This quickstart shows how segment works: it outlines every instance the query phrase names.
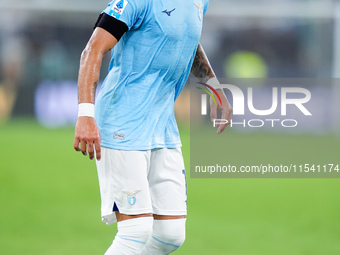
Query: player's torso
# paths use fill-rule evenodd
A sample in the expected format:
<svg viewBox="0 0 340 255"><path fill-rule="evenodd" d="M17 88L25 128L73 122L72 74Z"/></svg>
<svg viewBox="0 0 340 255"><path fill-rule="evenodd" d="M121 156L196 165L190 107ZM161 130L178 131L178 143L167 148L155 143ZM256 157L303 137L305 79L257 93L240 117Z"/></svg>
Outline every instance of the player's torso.
<svg viewBox="0 0 340 255"><path fill-rule="evenodd" d="M203 5L202 0L148 0L147 9L141 25L136 29L127 32L122 50L127 51L131 50L135 58L136 71L138 72L144 66L148 66L150 72L161 70L168 70L169 67L176 67L177 72L183 70L187 67L188 63L192 56L193 52L196 48L201 35L203 14ZM129 56L120 60L127 61ZM152 63L148 62L152 57Z"/></svg>
<svg viewBox="0 0 340 255"><path fill-rule="evenodd" d="M136 25L125 34L113 50L110 71L104 83L96 103L96 119L100 129L102 138L102 146L116 149L135 150L140 150L165 147L170 148L176 148L180 146L180 140L174 114L174 100L184 85L190 71L191 65L201 34L203 14L203 2L208 0L139 0L146 3L145 10L140 18L135 21ZM125 137L121 140L116 139L114 134L118 137Z"/></svg>
<svg viewBox="0 0 340 255"><path fill-rule="evenodd" d="M203 15L203 5L202 0L161 0L157 1L151 0L149 3L149 7L144 21L143 28L145 32L149 32L158 37L165 36L168 40L177 41L190 39L193 40L199 40L201 32Z"/></svg>

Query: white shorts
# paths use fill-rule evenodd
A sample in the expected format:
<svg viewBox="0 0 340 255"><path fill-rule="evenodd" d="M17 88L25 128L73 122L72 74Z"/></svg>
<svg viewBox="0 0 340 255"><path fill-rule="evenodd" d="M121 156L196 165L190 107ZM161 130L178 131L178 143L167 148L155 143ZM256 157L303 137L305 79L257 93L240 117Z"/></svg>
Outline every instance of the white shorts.
<svg viewBox="0 0 340 255"><path fill-rule="evenodd" d="M172 216L181 216L187 214L186 199L187 201L186 180L185 171L182 153L180 148L174 149L157 149L146 151L126 151L102 148L102 156L100 161L97 161L97 167L101 198L101 209L102 221L109 225L116 222L115 211L128 215L134 215L151 213L154 214Z"/></svg>

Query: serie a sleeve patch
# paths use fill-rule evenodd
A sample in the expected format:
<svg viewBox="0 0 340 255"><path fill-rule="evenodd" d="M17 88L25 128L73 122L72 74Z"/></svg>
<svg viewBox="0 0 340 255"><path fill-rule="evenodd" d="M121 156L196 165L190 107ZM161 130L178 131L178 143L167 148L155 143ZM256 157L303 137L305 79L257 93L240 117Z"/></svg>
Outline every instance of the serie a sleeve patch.
<svg viewBox="0 0 340 255"><path fill-rule="evenodd" d="M128 3L128 1L126 0L116 0L109 4L109 8L110 6L111 8L108 13L108 15L112 16L118 19L120 18L120 17L123 13Z"/></svg>
<svg viewBox="0 0 340 255"><path fill-rule="evenodd" d="M100 27L102 28L111 34L119 41L124 34L124 33L128 31L128 26L123 22L105 13L101 13L95 25L95 29L96 27Z"/></svg>

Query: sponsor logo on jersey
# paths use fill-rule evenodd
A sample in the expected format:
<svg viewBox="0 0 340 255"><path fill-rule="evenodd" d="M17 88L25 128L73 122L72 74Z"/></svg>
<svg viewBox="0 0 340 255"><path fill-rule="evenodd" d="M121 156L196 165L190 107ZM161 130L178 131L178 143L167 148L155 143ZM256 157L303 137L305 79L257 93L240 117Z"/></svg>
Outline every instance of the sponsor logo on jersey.
<svg viewBox="0 0 340 255"><path fill-rule="evenodd" d="M195 3L194 1L194 5L198 8L198 12L199 20L202 21L203 17L203 4L201 3Z"/></svg>
<svg viewBox="0 0 340 255"><path fill-rule="evenodd" d="M167 9L161 12L166 14L168 14L166 15L171 16L171 13L177 9L174 8L173 10L169 11L167 11Z"/></svg>
<svg viewBox="0 0 340 255"><path fill-rule="evenodd" d="M141 190L130 191L128 190L123 190L122 192L126 194L127 194L127 200L131 207L132 206L136 204L136 194L140 192Z"/></svg>
<svg viewBox="0 0 340 255"><path fill-rule="evenodd" d="M125 135L123 134L114 133L113 138L113 139L120 140L125 140Z"/></svg>
<svg viewBox="0 0 340 255"><path fill-rule="evenodd" d="M124 0L116 0L112 5L111 9L108 14L118 19L120 18L124 11L128 3L128 1Z"/></svg>

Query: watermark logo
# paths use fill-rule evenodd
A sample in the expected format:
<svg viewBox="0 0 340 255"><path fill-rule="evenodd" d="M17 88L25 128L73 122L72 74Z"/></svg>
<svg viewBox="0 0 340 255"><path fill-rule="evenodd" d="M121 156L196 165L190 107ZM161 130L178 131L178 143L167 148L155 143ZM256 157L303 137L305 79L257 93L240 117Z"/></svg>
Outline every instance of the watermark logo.
<svg viewBox="0 0 340 255"><path fill-rule="evenodd" d="M221 84L219 89L226 89L231 93L233 101L233 116L245 116L247 111L253 115L263 117L256 119L245 119L240 122L231 121L231 123L224 119L216 119L213 121L214 127L218 126L221 124L225 124L229 123L231 127L237 125L245 127L262 127L267 124L274 128L279 121L283 127L295 127L298 125L298 121L294 119L271 119L269 118L263 119L264 116L268 117L278 112L281 117L287 117L287 107L291 105L296 108L305 116L312 116L312 114L305 105L311 100L311 93L308 89L297 87L273 87L271 93L271 104L269 108L265 109L257 109L254 105L255 98L253 88L249 86L245 94L238 86L227 84ZM216 101L211 92L206 89L198 88L208 93L201 95L201 115L207 115L208 109L207 94L213 99L216 105L217 105ZM200 83L210 89L218 98L221 103L221 99L215 89L211 88L211 86Z"/></svg>
<svg viewBox="0 0 340 255"><path fill-rule="evenodd" d="M202 115L207 115L207 95L208 94L214 102L217 107L217 103L215 98L212 93L208 90L204 88L198 87L196 88L208 93L206 94L202 94L201 101L202 99L202 108L201 106L202 111ZM200 84L211 90L217 97L221 106L222 106L222 101L219 94L217 92L214 88L209 85L208 85L204 83L199 82L199 84Z"/></svg>

